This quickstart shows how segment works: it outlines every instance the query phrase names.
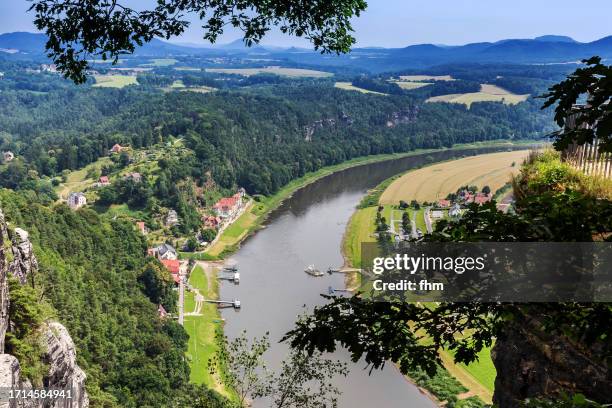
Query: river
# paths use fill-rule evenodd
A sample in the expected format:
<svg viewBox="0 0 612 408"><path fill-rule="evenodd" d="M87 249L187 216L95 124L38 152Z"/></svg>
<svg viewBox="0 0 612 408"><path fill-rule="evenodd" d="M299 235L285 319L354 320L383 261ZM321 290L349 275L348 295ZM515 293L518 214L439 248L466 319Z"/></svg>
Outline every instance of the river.
<svg viewBox="0 0 612 408"><path fill-rule="evenodd" d="M260 336L269 331L272 346L266 356L269 367L276 368L289 351L287 345L278 343L283 334L292 328L298 316L326 301L319 295L327 292L329 287L344 288L343 275L337 274L316 278L302 272L306 266L314 263L320 270L342 265L341 242L348 221L359 201L367 191L391 176L432 162L472 155L507 150L498 147L455 151L449 150L364 165L338 172L317 181L298 191L270 215L265 228L246 240L232 259L238 263L241 277L240 285L224 282L221 288L221 299L239 299L243 307L239 312L226 309L221 313L226 320L225 332L230 339L246 330L249 337ZM348 377L336 379L336 384L342 392L339 402L340 408L363 408L376 406L382 408L427 408L437 406L416 387L404 378L395 366L389 362L383 370L374 370L370 376L363 363L352 363L346 350L340 350L328 357L348 362L350 370ZM254 406L264 408L267 404L261 403Z"/></svg>

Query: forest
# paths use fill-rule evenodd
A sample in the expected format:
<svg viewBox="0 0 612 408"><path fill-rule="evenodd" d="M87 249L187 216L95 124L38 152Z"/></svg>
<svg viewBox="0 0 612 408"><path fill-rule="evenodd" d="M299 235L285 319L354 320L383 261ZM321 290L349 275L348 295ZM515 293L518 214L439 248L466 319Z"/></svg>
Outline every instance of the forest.
<svg viewBox="0 0 612 408"><path fill-rule="evenodd" d="M17 189L32 181L49 180L67 170L78 169L108 154L108 150L115 142L141 149L172 138L183 138L187 146L195 152L195 160L181 163L182 171L168 177L170 184L178 177L190 176L201 180L208 172L221 187L244 186L251 194L271 194L288 182L309 172L359 156L410 151L417 148L436 148L487 140L541 138L552 130L549 111L540 111L538 102L531 99L516 106L507 106L500 103L476 103L469 109L459 105L422 103L425 95L402 92L384 97L334 89L329 81L277 79L270 86L271 75L253 76L248 83L207 94L191 92L163 92L151 84L167 84L161 75L148 74L141 85L120 89L78 88L48 74L22 75L9 86L12 77L9 70L2 84L6 88L0 95L0 149L13 151L20 159L1 169L0 185ZM445 84L438 80L432 89L438 94L446 91L438 87L473 89L475 82L461 81ZM184 78L188 83L213 85L217 81L205 75L199 77L189 73ZM44 88L40 76L53 78ZM361 78L366 86L375 81Z"/></svg>

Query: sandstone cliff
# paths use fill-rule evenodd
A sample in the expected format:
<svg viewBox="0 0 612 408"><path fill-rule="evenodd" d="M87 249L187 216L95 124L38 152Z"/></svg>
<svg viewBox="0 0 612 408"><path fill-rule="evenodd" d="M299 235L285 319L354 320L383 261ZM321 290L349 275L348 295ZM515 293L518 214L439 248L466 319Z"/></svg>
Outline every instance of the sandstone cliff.
<svg viewBox="0 0 612 408"><path fill-rule="evenodd" d="M9 326L8 318L10 299L8 284L8 276L15 276L23 285L33 278L38 269L38 264L27 232L19 228L10 229L0 209L0 388L26 389L31 388L30 382L21 377L19 361L15 357L8 354L3 354L5 350L5 336ZM86 375L76 362L76 352L74 344L66 328L59 323L50 321L45 323L41 329L41 340L46 347L44 362L48 367L48 372L43 379L44 387L53 388L72 389L72 407L79 408L89 407L89 402L85 387ZM16 406L25 408L34 407L48 407L53 408L63 406L63 400L55 403L33 403L25 401ZM8 407L7 401L0 398L0 408Z"/></svg>

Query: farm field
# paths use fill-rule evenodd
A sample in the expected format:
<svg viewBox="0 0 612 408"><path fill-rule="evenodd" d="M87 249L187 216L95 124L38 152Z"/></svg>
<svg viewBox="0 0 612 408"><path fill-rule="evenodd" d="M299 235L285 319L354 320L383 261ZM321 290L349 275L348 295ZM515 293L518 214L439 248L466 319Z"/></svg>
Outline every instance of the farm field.
<svg viewBox="0 0 612 408"><path fill-rule="evenodd" d="M452 81L456 80L449 75L441 75L437 76L427 75L403 75L399 77L401 81L417 81L415 82L424 81L429 81L433 80L440 81Z"/></svg>
<svg viewBox="0 0 612 408"><path fill-rule="evenodd" d="M512 174L517 174L523 159L527 157L529 150L516 151L486 154L440 163L409 172L392 182L382 194L380 200L380 204L398 204L401 199L409 203L412 199L422 202L426 201L430 202L446 197L448 193L454 192L460 187L466 185L475 185L480 188L488 185L493 193L507 182Z"/></svg>
<svg viewBox="0 0 612 408"><path fill-rule="evenodd" d="M389 81L389 82L397 84L400 88L407 90L409 90L421 88L433 84L428 82L408 81L403 81L391 80L393 81Z"/></svg>
<svg viewBox="0 0 612 408"><path fill-rule="evenodd" d="M357 91L362 93L371 94L382 95L386 95L386 94L361 88L355 86L350 82L336 82L334 86L335 88L344 89L342 90Z"/></svg>
<svg viewBox="0 0 612 408"><path fill-rule="evenodd" d="M489 101L494 102L503 102L504 104L511 105L517 104L526 100L530 94L518 95L497 86L488 84L481 84L481 90L478 92L459 94L452 94L436 96L428 98L426 101L432 103L438 102L457 103L466 105L469 109L472 103L479 102L485 102Z"/></svg>
<svg viewBox="0 0 612 408"><path fill-rule="evenodd" d="M261 74L272 74L295 78L305 77L316 78L321 78L333 76L333 74L328 72L306 69L290 68L286 68L275 66L269 66L271 67L257 68L207 68L205 72L243 75L244 76L249 76Z"/></svg>
<svg viewBox="0 0 612 408"><path fill-rule="evenodd" d="M119 75L94 75L96 83L92 86L97 87L122 88L129 85L136 85L138 84L137 80L135 76Z"/></svg>

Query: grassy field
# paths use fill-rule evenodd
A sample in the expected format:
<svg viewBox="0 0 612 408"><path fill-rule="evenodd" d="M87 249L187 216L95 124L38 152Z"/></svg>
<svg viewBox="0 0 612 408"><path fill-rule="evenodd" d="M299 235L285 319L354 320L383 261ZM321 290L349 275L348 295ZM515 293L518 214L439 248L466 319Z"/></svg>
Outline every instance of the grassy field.
<svg viewBox="0 0 612 408"><path fill-rule="evenodd" d="M138 84L137 80L135 76L119 75L94 75L96 83L92 86L97 87L122 88L129 85L136 85Z"/></svg>
<svg viewBox="0 0 612 408"><path fill-rule="evenodd" d="M437 76L427 75L403 75L399 77L401 81L417 81L415 82L424 81L430 81L434 80L439 81L452 81L456 80L449 75L441 75Z"/></svg>
<svg viewBox="0 0 612 408"><path fill-rule="evenodd" d="M261 74L272 74L295 78L305 77L314 78L321 78L334 76L332 75L334 74L327 72L307 69L287 68L276 66L269 66L271 67L255 68L207 68L205 72L217 73L234 74L246 76L249 76Z"/></svg>
<svg viewBox="0 0 612 408"><path fill-rule="evenodd" d="M431 85L432 83L427 82L407 81L389 81L396 84L401 88L407 90L417 89L420 88Z"/></svg>
<svg viewBox="0 0 612 408"><path fill-rule="evenodd" d="M171 58L162 58L158 59L151 59L149 63L145 64L141 64L144 66L161 67L166 67L174 65L178 62L178 60Z"/></svg>
<svg viewBox="0 0 612 408"><path fill-rule="evenodd" d="M88 173L92 170L96 168L100 169L102 166L111 164L111 161L109 157L103 157L81 169L70 172L66 177L66 181L54 188L60 199L67 199L68 195L73 192L80 192L91 186L97 180L87 178Z"/></svg>
<svg viewBox="0 0 612 408"><path fill-rule="evenodd" d="M466 105L469 109L472 103L479 102L485 102L489 101L498 102L502 102L509 105L517 104L528 99L529 94L522 95L518 95L494 85L482 84L479 92L459 94L452 94L436 96L428 98L426 102L438 102L457 103Z"/></svg>
<svg viewBox="0 0 612 408"><path fill-rule="evenodd" d="M204 86L198 86L196 87L187 87L180 89L180 90L184 92L188 92L207 93L212 92L217 90L216 88Z"/></svg>
<svg viewBox="0 0 612 408"><path fill-rule="evenodd" d="M219 347L215 338L217 329L221 323L220 316L215 304L204 303L200 315L185 316L184 327L189 336L188 349L186 355L190 365L190 381L197 384L204 384L227 396L227 391L219 379L210 374L208 366L209 360L218 351ZM196 266L191 274L189 282L195 288L207 299L217 299L218 283L215 279L209 284L205 271L201 266ZM186 292L185 303L185 313L193 312L195 308L194 292Z"/></svg>
<svg viewBox="0 0 612 408"><path fill-rule="evenodd" d="M480 188L488 185L494 192L509 181L511 175L518 173L520 165L530 150L515 151L479 155L432 165L416 170L407 173L393 182L383 193L380 200L381 204L398 204L401 199L409 203L412 199L422 202L429 202L439 199L445 198L448 193L454 192L460 187L466 185L475 185Z"/></svg>
<svg viewBox="0 0 612 408"><path fill-rule="evenodd" d="M334 86L337 88L345 90L353 91L357 91L362 93L371 94L382 95L386 95L386 94L361 88L355 86L350 82L336 82Z"/></svg>

